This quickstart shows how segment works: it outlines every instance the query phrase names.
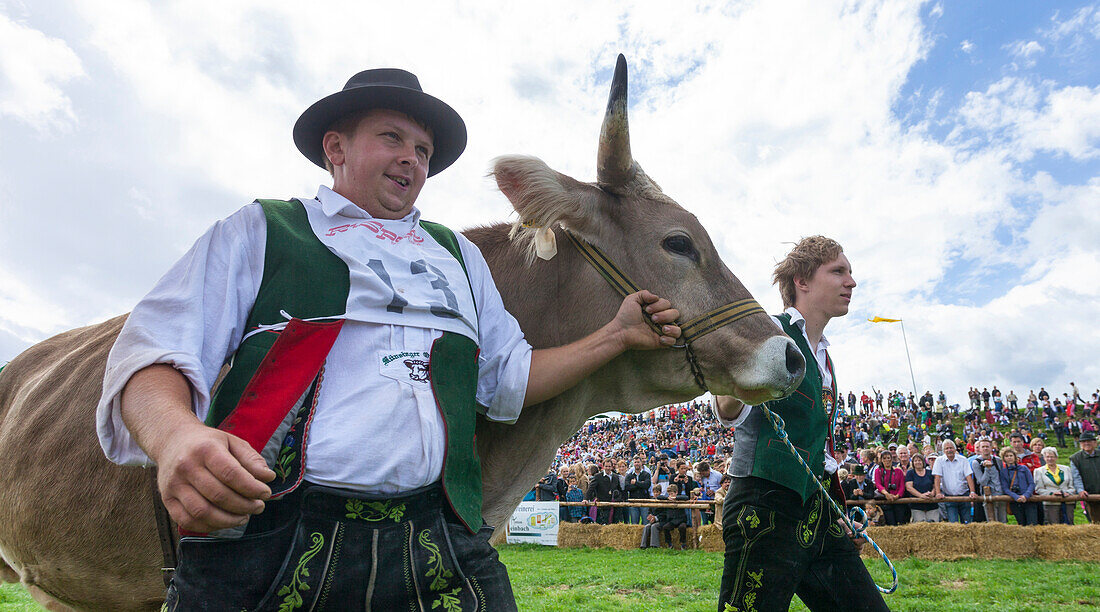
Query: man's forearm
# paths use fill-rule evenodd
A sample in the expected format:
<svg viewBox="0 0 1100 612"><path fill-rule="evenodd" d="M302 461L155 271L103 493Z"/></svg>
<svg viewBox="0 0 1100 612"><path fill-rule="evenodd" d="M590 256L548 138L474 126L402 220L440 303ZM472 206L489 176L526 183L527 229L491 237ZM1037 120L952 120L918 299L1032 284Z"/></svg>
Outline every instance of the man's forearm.
<svg viewBox="0 0 1100 612"><path fill-rule="evenodd" d="M154 364L135 373L127 383L121 396L120 414L124 423L139 446L156 462L160 451L173 434L186 426L201 425L191 408L191 389L186 377L169 364Z"/></svg>
<svg viewBox="0 0 1100 612"><path fill-rule="evenodd" d="M532 350L530 372L524 402L525 407L545 401L554 397L577 384L582 379L623 352L626 348L618 336L606 326L588 336L564 346Z"/></svg>

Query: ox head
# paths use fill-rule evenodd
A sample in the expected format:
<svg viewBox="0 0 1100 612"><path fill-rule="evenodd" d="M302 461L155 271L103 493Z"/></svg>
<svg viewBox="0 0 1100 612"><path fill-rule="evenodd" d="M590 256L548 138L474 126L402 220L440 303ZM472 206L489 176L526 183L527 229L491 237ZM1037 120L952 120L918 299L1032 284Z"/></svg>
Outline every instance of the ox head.
<svg viewBox="0 0 1100 612"><path fill-rule="evenodd" d="M495 159L493 174L501 191L510 199L519 216L512 233L514 239L527 240L531 265L553 265L533 259L533 242L538 228L565 227L600 248L638 285L669 299L686 321L728 303L752 296L721 260L709 236L696 217L664 193L631 156L628 125L626 61L619 55L599 142L596 183L583 183L553 170L536 157L508 156ZM697 340L692 346L711 393L736 396L750 404L785 396L800 383L806 365L799 349L764 313L747 317ZM627 353L631 371L640 372L637 382L665 401L680 401L702 393L695 384L682 349ZM569 282L583 285L564 298L577 300L577 316L588 319L590 329L607 321L619 305L618 295L588 265L578 263L568 273Z"/></svg>

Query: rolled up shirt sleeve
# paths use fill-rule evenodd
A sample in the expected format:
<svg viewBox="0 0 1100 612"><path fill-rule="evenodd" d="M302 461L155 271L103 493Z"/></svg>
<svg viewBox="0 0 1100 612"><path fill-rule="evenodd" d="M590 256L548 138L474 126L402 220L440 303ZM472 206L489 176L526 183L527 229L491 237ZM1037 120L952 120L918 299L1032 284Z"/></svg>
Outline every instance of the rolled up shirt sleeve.
<svg viewBox="0 0 1100 612"><path fill-rule="evenodd" d="M711 406L713 415L720 425L726 428L735 428L741 425L747 418L753 408L753 405L744 405L740 413L735 419L731 420L724 419L718 412L717 403L716 398Z"/></svg>
<svg viewBox="0 0 1100 612"><path fill-rule="evenodd" d="M483 407L486 419L513 424L518 419L523 407L530 371L532 350L515 318L506 310L486 262L478 247L458 233L460 247L477 304L479 335L479 370L476 397L478 404Z"/></svg>
<svg viewBox="0 0 1100 612"><path fill-rule="evenodd" d="M120 400L123 389L137 371L154 364L170 364L186 377L191 387L192 408L199 419L204 419L210 403L210 391L220 371L240 341L262 277L266 237L266 222L259 204L250 204L224 220L215 223L159 281L131 312L109 355L101 395L96 414L96 426L101 448L109 460L124 465L150 465L151 461L134 440L120 417Z"/></svg>

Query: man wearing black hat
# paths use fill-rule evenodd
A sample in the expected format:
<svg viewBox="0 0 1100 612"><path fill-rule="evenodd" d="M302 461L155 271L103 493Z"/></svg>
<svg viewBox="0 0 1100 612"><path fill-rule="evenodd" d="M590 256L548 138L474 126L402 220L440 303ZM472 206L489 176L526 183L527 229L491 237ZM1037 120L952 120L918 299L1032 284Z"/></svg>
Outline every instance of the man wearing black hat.
<svg viewBox="0 0 1100 612"><path fill-rule="evenodd" d="M110 355L97 420L100 442L109 459L123 464L157 465L160 496L182 533L178 563L168 594L168 609L512 609L516 607L505 569L490 546L481 516L481 474L474 436L475 412L496 421L515 422L522 407L552 398L624 350L670 346L679 334L676 310L648 291L628 296L614 319L598 333L564 347L533 351L504 307L482 255L472 243L445 227L423 220L414 204L426 179L454 163L466 145L465 124L451 107L422 91L414 74L384 68L358 73L342 90L308 107L294 127L294 141L308 160L332 172L333 188L320 187L315 198L256 201L210 229L132 312ZM646 326L646 312L664 327L660 338Z"/></svg>
<svg viewBox="0 0 1100 612"><path fill-rule="evenodd" d="M864 466L858 464L852 467L852 472L853 478L845 480L842 484L843 491L846 499L859 500L867 501L874 498L874 487L870 480L867 480Z"/></svg>
<svg viewBox="0 0 1100 612"><path fill-rule="evenodd" d="M1100 493L1100 453L1097 453L1097 440L1094 432L1083 432L1079 439L1080 450L1070 457L1070 475L1073 485L1083 500L1087 495ZM1100 502L1085 501L1090 521L1095 524L1100 524Z"/></svg>

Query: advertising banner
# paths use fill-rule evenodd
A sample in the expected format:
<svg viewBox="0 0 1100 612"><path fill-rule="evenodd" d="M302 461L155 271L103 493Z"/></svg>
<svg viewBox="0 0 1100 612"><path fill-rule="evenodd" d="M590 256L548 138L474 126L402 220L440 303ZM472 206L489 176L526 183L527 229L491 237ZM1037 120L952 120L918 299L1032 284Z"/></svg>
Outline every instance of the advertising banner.
<svg viewBox="0 0 1100 612"><path fill-rule="evenodd" d="M531 501L520 503L508 522L508 531L506 541L510 543L529 543L556 546L559 526L559 505L557 501Z"/></svg>

